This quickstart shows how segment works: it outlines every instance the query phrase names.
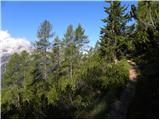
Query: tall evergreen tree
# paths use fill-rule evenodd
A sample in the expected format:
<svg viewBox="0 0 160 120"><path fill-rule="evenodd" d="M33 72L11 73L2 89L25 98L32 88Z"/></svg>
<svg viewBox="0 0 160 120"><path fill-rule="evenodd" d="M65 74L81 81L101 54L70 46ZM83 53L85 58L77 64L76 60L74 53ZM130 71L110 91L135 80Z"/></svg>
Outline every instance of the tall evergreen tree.
<svg viewBox="0 0 160 120"><path fill-rule="evenodd" d="M64 40L63 38L65 45L65 56L66 60L68 63L68 71L69 79L71 79L72 81L73 71L73 58L74 54L75 50L74 52L76 45L75 47L74 40L74 32L72 24L71 26L70 24L67 28L67 30L64 36Z"/></svg>
<svg viewBox="0 0 160 120"><path fill-rule="evenodd" d="M51 56L51 62L52 60L51 69L52 74L54 71L55 75L54 76L57 81L60 76L59 77L60 72L59 74L60 70L59 72L61 66L60 65L62 60L61 59L62 54L61 56L62 52L61 54L62 50L61 49L61 44L62 44L58 36L57 35L53 41L52 49Z"/></svg>
<svg viewBox="0 0 160 120"><path fill-rule="evenodd" d="M65 55L68 60L68 61L70 65L69 64L70 77L72 80L73 73L73 69L76 67L78 67L78 65L81 61L80 62L82 54L84 51L84 49L83 49L85 45L89 42L88 39L89 38L85 35L85 31L80 24L79 24L75 30L74 32L73 27L74 26L70 25L68 27L66 33L64 36L64 41L66 46L65 49Z"/></svg>
<svg viewBox="0 0 160 120"><path fill-rule="evenodd" d="M53 42L53 46L52 50L54 55L54 59L56 63L56 65L57 63L59 67L60 63L60 54L61 50L60 52L61 46L61 42L58 36L57 35Z"/></svg>
<svg viewBox="0 0 160 120"><path fill-rule="evenodd" d="M82 27L81 24L78 24L77 28L75 30L75 35L74 33L75 39L74 38L75 43L75 47L76 47L74 58L75 58L75 62L77 63L77 66L75 67L79 68L81 63L83 62L81 61L83 56L83 52L84 54L87 50L87 46L88 48L87 44L89 43L88 37L89 36L85 35L85 31Z"/></svg>
<svg viewBox="0 0 160 120"><path fill-rule="evenodd" d="M82 27L81 24L78 24L77 28L75 30L75 39L76 49L77 47L79 51L83 51L84 49L83 50L84 44L85 46L88 42L89 44L88 36L85 35L85 31Z"/></svg>
<svg viewBox="0 0 160 120"><path fill-rule="evenodd" d="M74 26L70 25L67 28L67 30L65 34L63 39L64 45L64 56L65 60L63 64L64 64L66 71L67 74L66 75L65 88L66 98L69 98L65 100L68 101L68 99L70 103L73 104L72 92L74 92L71 89L72 84L74 79L73 76L74 78L73 74L74 70L73 72L76 63L75 62L75 56L77 52L75 41L75 37L73 27Z"/></svg>
<svg viewBox="0 0 160 120"><path fill-rule="evenodd" d="M41 61L40 61L43 66L44 66L43 71L44 69L44 77L43 75L44 80L47 80L47 74L48 70L47 67L48 57L48 53L47 51L49 48L50 47L49 38L53 36L52 30L52 26L50 22L46 20L40 25L40 27L37 33L37 38L38 36L39 41L36 42L36 47L40 57Z"/></svg>
<svg viewBox="0 0 160 120"><path fill-rule="evenodd" d="M117 59L119 59L124 56L127 49L127 40L126 35L127 23L129 19L129 15L126 13L125 12L127 8L128 7L122 6L120 1L107 1L107 2L109 5L109 7L105 7L105 11L108 15L107 18L106 18L102 20L106 25L101 30L101 37L100 48L100 52L101 56L111 62L112 60L117 61Z"/></svg>

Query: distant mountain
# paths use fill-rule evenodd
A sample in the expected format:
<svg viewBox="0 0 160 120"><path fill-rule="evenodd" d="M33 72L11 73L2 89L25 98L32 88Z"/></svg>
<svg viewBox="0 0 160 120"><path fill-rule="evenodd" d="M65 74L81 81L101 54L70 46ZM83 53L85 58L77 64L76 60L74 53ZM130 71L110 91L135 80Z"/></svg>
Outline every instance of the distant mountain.
<svg viewBox="0 0 160 120"><path fill-rule="evenodd" d="M27 40L23 38L14 38L6 31L2 31L1 29L0 34L0 55L1 63L0 61L1 71L1 79L3 76L3 74L5 70L5 67L10 57L13 53L19 53L23 51L24 50L28 51L26 52L31 52L32 48L32 47L31 43Z"/></svg>
<svg viewBox="0 0 160 120"><path fill-rule="evenodd" d="M1 67L1 78L3 78L3 73L4 73L7 62L8 62L11 55L9 54L3 54L3 56L1 56L1 65L0 63Z"/></svg>

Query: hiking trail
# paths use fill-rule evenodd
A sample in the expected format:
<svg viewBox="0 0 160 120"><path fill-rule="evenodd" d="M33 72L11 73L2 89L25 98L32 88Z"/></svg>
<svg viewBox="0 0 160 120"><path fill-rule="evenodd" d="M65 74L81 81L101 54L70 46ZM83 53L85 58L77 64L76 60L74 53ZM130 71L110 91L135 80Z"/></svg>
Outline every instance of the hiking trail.
<svg viewBox="0 0 160 120"><path fill-rule="evenodd" d="M119 119L126 118L127 110L129 105L133 98L135 94L137 79L137 68L136 63L130 60L128 60L128 62L131 66L131 68L129 70L129 80L126 86L122 91L119 99L116 100L111 106L111 108L108 115L108 118L113 119Z"/></svg>

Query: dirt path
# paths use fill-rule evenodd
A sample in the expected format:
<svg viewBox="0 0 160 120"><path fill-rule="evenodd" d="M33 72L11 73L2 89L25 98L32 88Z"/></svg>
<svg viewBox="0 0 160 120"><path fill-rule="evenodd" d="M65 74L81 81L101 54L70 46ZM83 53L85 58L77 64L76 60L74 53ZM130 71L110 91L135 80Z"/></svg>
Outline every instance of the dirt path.
<svg viewBox="0 0 160 120"><path fill-rule="evenodd" d="M129 103L131 102L135 94L136 85L137 79L137 68L136 63L130 60L128 60L128 62L131 66L131 68L129 70L129 79L128 83L122 92L120 96L120 99L116 100L111 107L111 109L109 113L108 118L113 119L122 119L126 118L127 111Z"/></svg>
<svg viewBox="0 0 160 120"><path fill-rule="evenodd" d="M128 60L128 63L132 66L129 70L129 80L133 81L137 81L137 68L136 63L131 61L132 60Z"/></svg>

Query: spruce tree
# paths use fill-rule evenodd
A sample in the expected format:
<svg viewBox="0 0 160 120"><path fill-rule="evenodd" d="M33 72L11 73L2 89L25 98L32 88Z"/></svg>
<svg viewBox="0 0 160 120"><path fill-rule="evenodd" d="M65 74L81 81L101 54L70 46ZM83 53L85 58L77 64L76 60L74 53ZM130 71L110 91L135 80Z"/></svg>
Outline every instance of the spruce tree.
<svg viewBox="0 0 160 120"><path fill-rule="evenodd" d="M101 27L100 50L100 55L104 58L110 62L116 61L125 55L125 53L127 50L127 40L126 35L127 23L129 19L129 15L126 13L125 12L127 8L128 7L122 6L120 1L107 1L107 2L109 5L109 7L105 7L105 11L107 15L108 14L107 18L101 20L107 25L102 28Z"/></svg>

